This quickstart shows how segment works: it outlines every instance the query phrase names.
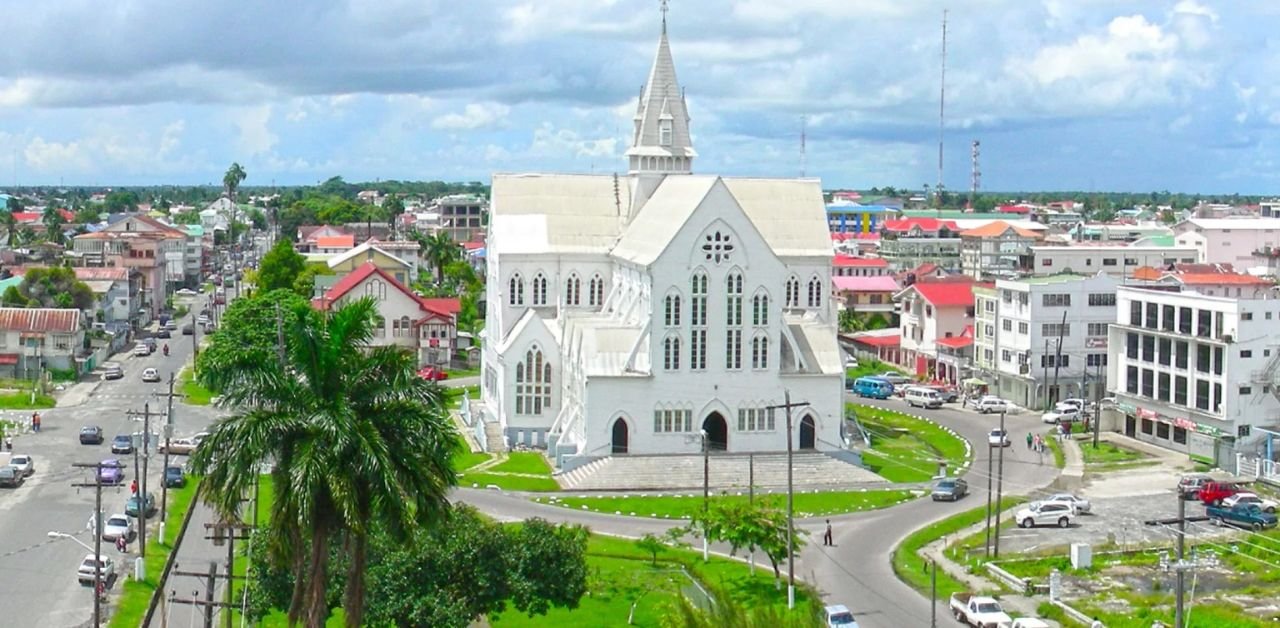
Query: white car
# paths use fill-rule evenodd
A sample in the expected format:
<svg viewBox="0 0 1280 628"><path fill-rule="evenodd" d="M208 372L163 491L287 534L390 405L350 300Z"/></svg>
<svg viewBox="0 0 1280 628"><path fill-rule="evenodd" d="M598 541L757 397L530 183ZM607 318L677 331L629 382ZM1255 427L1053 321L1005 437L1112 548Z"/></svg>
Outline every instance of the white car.
<svg viewBox="0 0 1280 628"><path fill-rule="evenodd" d="M197 317L196 323L199 325L207 325L210 321L209 315L202 314Z"/></svg>
<svg viewBox="0 0 1280 628"><path fill-rule="evenodd" d="M1074 508L1070 504L1058 502L1035 502L1015 512L1014 520L1021 528L1030 528L1036 526L1051 526L1055 525L1061 528L1065 528L1069 526L1074 515Z"/></svg>
<svg viewBox="0 0 1280 628"><path fill-rule="evenodd" d="M1059 401L1055 406L1056 409L1062 409L1068 407L1073 407L1079 410L1085 408L1088 404L1084 399L1078 398L1069 398Z"/></svg>
<svg viewBox="0 0 1280 628"><path fill-rule="evenodd" d="M151 353L151 348L147 344L143 343L139 343L135 348L133 352L133 356L142 357L149 356Z"/></svg>
<svg viewBox="0 0 1280 628"><path fill-rule="evenodd" d="M1068 406L1056 409L1054 412L1049 412L1042 415L1042 422L1049 424L1054 424L1076 422L1081 419L1081 412L1079 408Z"/></svg>
<svg viewBox="0 0 1280 628"><path fill-rule="evenodd" d="M1008 403L1004 400L995 396L984 396L973 403L974 409L983 414L1005 412L1008 410Z"/></svg>
<svg viewBox="0 0 1280 628"><path fill-rule="evenodd" d="M114 542L122 536L129 542L136 536L136 529L132 519L124 514L113 514L107 519L102 531L102 540L110 542Z"/></svg>
<svg viewBox="0 0 1280 628"><path fill-rule="evenodd" d="M90 586L95 583L95 575L109 586L114 581L116 573L114 561L108 556L87 554L77 570L78 580L82 586Z"/></svg>
<svg viewBox="0 0 1280 628"><path fill-rule="evenodd" d="M1089 500L1082 498L1070 493L1057 493L1047 497L1043 501L1047 503L1065 503L1072 506L1076 514L1091 512L1091 504Z"/></svg>
<svg viewBox="0 0 1280 628"><path fill-rule="evenodd" d="M1228 509L1238 504L1256 505L1260 509L1268 513L1276 514L1278 502L1274 500L1263 498L1252 492L1241 492L1226 498L1222 502L1222 507Z"/></svg>
<svg viewBox="0 0 1280 628"><path fill-rule="evenodd" d="M849 609L843 605L832 605L824 608L824 613L826 620L825 626L828 628L858 628L858 625Z"/></svg>
<svg viewBox="0 0 1280 628"><path fill-rule="evenodd" d="M149 367L149 368L144 369L141 378L143 382L160 382L161 378L156 368Z"/></svg>
<svg viewBox="0 0 1280 628"><path fill-rule="evenodd" d="M158 448L158 453L163 454L167 453L173 455L188 455L195 451L197 444L195 440L191 438L172 438L167 443L161 442Z"/></svg>
<svg viewBox="0 0 1280 628"><path fill-rule="evenodd" d="M197 295L196 291L186 288L178 290L174 293L178 296L182 296L186 297L193 296Z"/></svg>
<svg viewBox="0 0 1280 628"><path fill-rule="evenodd" d="M989 446L994 447L1006 447L1012 445L1007 430L1003 430L996 428L990 431L988 438Z"/></svg>
<svg viewBox="0 0 1280 628"><path fill-rule="evenodd" d="M9 465L25 477L31 476L35 470L33 458L29 455L21 454L15 454L10 459Z"/></svg>

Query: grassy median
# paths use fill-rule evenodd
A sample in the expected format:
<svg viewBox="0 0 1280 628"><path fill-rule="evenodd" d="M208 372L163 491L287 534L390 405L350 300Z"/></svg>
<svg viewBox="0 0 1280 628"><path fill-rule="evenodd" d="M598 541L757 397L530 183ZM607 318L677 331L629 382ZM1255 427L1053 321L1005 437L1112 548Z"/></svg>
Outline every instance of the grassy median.
<svg viewBox="0 0 1280 628"><path fill-rule="evenodd" d="M146 557L144 561L146 578L142 581L132 580L132 559L122 562L120 576L124 584L109 624L113 628L138 628L146 612L182 526L182 522L191 506L199 482L198 478L188 476L187 487L169 490L165 535L163 539L149 538ZM148 532L155 533L158 529L159 518L148 524Z"/></svg>

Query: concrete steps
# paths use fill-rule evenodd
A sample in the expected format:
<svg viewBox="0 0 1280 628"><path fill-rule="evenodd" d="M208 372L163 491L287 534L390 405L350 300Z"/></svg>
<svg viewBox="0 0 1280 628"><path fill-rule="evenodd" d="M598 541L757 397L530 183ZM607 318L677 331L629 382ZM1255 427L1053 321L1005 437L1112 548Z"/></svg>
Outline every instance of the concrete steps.
<svg viewBox="0 0 1280 628"><path fill-rule="evenodd" d="M700 489L703 484L703 459L702 455L644 456L617 455L594 462L568 473L562 483L566 490L647 490ZM793 454L793 484L797 487L868 486L887 483L883 478L867 470L820 453L805 452ZM750 481L752 458L744 454L720 454L709 457L708 482L713 490L746 489ZM786 487L786 454L754 454L754 486L759 487Z"/></svg>
<svg viewBox="0 0 1280 628"><path fill-rule="evenodd" d="M500 425L495 422L489 422L484 424L485 441L485 450L491 454L508 450L506 440Z"/></svg>

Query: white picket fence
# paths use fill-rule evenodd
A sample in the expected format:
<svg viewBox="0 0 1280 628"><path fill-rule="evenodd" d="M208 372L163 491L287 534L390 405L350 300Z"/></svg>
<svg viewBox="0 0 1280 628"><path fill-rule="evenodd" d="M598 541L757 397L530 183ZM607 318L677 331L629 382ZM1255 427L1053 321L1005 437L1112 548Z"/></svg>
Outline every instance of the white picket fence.
<svg viewBox="0 0 1280 628"><path fill-rule="evenodd" d="M1241 454L1236 454L1236 475L1244 477L1250 477L1280 486L1280 463L1258 457Z"/></svg>

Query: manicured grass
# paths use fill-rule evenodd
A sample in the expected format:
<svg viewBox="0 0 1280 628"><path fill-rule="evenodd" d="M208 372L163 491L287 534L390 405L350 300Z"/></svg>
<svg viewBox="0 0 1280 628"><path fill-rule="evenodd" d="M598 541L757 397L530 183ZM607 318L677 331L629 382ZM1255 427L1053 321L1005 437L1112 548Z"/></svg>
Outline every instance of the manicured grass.
<svg viewBox="0 0 1280 628"><path fill-rule="evenodd" d="M1127 463L1145 460L1150 457L1145 454L1132 449L1121 447L1103 440L1096 449L1091 442L1085 443L1079 443L1084 462L1087 468L1120 463Z"/></svg>
<svg viewBox="0 0 1280 628"><path fill-rule="evenodd" d="M862 452L864 461L874 472L893 482L927 482L937 474L937 460L946 460L949 474L956 474L967 464L969 451L964 440L934 423L898 412L854 404L848 404L862 425L871 435L871 450Z"/></svg>
<svg viewBox="0 0 1280 628"><path fill-rule="evenodd" d="M35 394L33 403L31 392L15 392L11 393L0 394L0 409L24 410L35 409L46 409L56 407L56 400L50 396L42 394Z"/></svg>
<svg viewBox="0 0 1280 628"><path fill-rule="evenodd" d="M919 553L921 549L933 542L946 536L952 536L964 529L983 521L986 515L986 504L941 520L925 527L909 535L894 551L892 559L893 569L898 578L924 595L929 595L931 585L928 563ZM937 570L937 593L940 599L945 599L953 593L966 590L966 587L943 570ZM1009 509L1015 507L1026 500L1015 497L1007 499ZM960 562L966 562L961 557Z"/></svg>
<svg viewBox="0 0 1280 628"><path fill-rule="evenodd" d="M477 368L467 369L457 369L448 371L450 378L456 379L466 377L475 377L481 375L481 370L478 366Z"/></svg>
<svg viewBox="0 0 1280 628"><path fill-rule="evenodd" d="M448 387L442 386L444 400L449 408L460 408L464 394L472 400L478 399L480 394L480 386L454 387Z"/></svg>
<svg viewBox="0 0 1280 628"><path fill-rule="evenodd" d="M1062 446L1054 436L1052 429L1044 435L1044 441L1052 454L1054 459L1055 466L1060 469L1065 468L1065 453L1062 448Z"/></svg>
<svg viewBox="0 0 1280 628"><path fill-rule="evenodd" d="M703 508L703 497L698 495L570 497L535 498L536 501L578 510L584 509L609 514L620 512L627 515L672 519L686 519ZM920 495L908 490L893 489L795 494L793 504L797 516L804 517L831 515L884 508L913 499ZM780 507L785 506L785 493L757 494L754 499L769 501ZM750 498L744 494L712 495L712 500L745 502Z"/></svg>
<svg viewBox="0 0 1280 628"><path fill-rule="evenodd" d="M466 449L459 449L454 452L451 462L453 469L458 473L492 459L492 455L484 452L471 452Z"/></svg>
<svg viewBox="0 0 1280 628"><path fill-rule="evenodd" d="M208 405L211 403L214 393L203 387L194 380L194 371L192 367L187 366L180 372L178 380L181 393L183 396L183 402L190 405Z"/></svg>
<svg viewBox="0 0 1280 628"><path fill-rule="evenodd" d="M859 358L859 364L857 368L846 368L846 377L847 381L851 382L857 378L866 376L879 375L889 371L900 373L909 377L912 376L898 366L872 359L865 359Z"/></svg>
<svg viewBox="0 0 1280 628"><path fill-rule="evenodd" d="M465 473L459 477L459 486L470 487L474 484L483 489L489 485L495 485L505 490L514 491L537 492L545 492L560 491L559 483L549 477L543 478L536 478L512 475L501 475L483 472Z"/></svg>
<svg viewBox="0 0 1280 628"><path fill-rule="evenodd" d="M1138 552L1093 554L1092 565L1089 569L1077 570L1072 568L1070 558L1067 554L1049 557L1022 559L1018 558L998 561L999 566L1009 573L1018 577L1031 578L1037 580L1047 580L1051 572L1055 569L1063 573L1082 575L1095 574L1109 567L1121 565L1150 567L1159 564L1159 552L1147 550Z"/></svg>
<svg viewBox="0 0 1280 628"><path fill-rule="evenodd" d="M137 628L145 614L163 571L164 567L181 527L181 523L191 505L200 478L190 476L187 487L169 490L165 537L157 541L154 537L149 537L145 562L146 579L140 581L132 580L132 560L128 561L127 568L122 560L120 576L124 585L109 624L113 628ZM149 536L158 533L159 517L148 523ZM130 579L124 580L126 574L130 574Z"/></svg>
<svg viewBox="0 0 1280 628"><path fill-rule="evenodd" d="M507 460L491 468L490 471L501 473L518 473L550 477L552 471L545 457L541 453L533 452L510 452Z"/></svg>

